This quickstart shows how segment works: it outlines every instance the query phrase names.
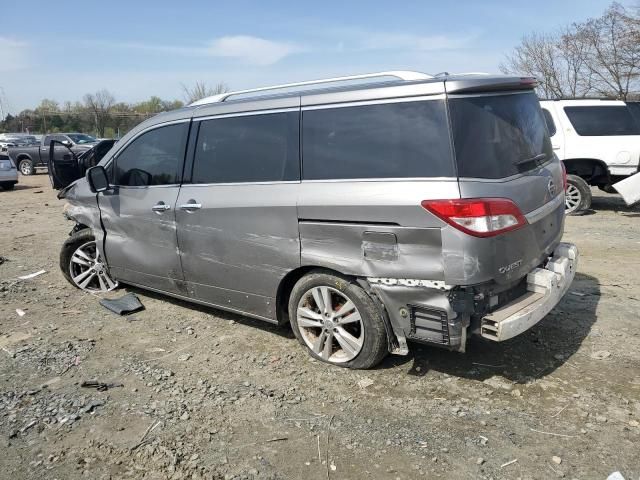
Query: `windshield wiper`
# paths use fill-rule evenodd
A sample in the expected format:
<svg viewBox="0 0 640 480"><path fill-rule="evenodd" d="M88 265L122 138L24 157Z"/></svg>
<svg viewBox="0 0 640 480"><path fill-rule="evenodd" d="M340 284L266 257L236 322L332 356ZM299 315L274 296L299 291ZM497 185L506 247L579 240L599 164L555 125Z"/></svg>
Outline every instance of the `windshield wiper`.
<svg viewBox="0 0 640 480"><path fill-rule="evenodd" d="M547 154L546 153L542 153L533 157L520 160L514 163L516 166L520 166L529 163L533 162L537 164L543 163L547 158Z"/></svg>

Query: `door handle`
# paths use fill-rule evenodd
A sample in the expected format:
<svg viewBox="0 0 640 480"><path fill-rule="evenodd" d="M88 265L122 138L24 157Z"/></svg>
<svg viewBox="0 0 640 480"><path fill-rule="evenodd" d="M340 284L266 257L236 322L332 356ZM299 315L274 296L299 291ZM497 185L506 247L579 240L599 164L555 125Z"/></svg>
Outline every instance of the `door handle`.
<svg viewBox="0 0 640 480"><path fill-rule="evenodd" d="M196 201L192 199L185 204L178 206L182 210L188 211L193 210L197 210L202 208L202 206L200 203L196 203Z"/></svg>
<svg viewBox="0 0 640 480"><path fill-rule="evenodd" d="M152 207L152 211L157 212L163 212L168 210L171 208L170 205L164 204L163 202L159 202L159 203L155 205Z"/></svg>

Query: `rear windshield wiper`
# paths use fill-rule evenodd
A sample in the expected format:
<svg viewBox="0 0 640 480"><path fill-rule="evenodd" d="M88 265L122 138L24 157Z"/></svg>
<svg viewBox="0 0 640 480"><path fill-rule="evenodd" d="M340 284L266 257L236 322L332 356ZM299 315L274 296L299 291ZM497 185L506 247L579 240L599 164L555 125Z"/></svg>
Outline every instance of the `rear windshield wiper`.
<svg viewBox="0 0 640 480"><path fill-rule="evenodd" d="M530 163L540 164L544 162L547 158L547 154L546 153L541 153L532 157L520 160L514 163L517 166L521 166L525 164Z"/></svg>

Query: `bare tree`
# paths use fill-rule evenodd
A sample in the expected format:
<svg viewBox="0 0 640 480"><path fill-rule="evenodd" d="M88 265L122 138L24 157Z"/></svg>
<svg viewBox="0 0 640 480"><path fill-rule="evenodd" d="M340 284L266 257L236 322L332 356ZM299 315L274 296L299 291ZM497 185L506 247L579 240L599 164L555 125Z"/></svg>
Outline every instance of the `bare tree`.
<svg viewBox="0 0 640 480"><path fill-rule="evenodd" d="M542 34L534 33L525 36L512 54L507 56L506 60L500 67L503 73L525 75L536 77L539 83L540 94L545 98L580 97L587 95L591 89L590 75L584 63L583 48L572 29L565 29L564 31L552 34Z"/></svg>
<svg viewBox="0 0 640 480"><path fill-rule="evenodd" d="M525 36L512 54L507 56L504 63L500 67L504 73L536 76L540 84L539 88L541 95L548 98L579 97L595 94L625 99L640 87L640 14L631 12L618 3L613 3L600 17L573 24L555 33L535 33Z"/></svg>
<svg viewBox="0 0 640 480"><path fill-rule="evenodd" d="M104 89L92 94L86 94L84 97L85 106L94 116L95 124L98 137L104 137L107 121L109 120L111 111L116 102L114 97L108 90Z"/></svg>
<svg viewBox="0 0 640 480"><path fill-rule="evenodd" d="M192 103L203 98L227 92L230 90L224 82L220 82L211 87L204 82L197 81L191 88L183 84L182 83L183 94L185 99L185 103L188 104Z"/></svg>
<svg viewBox="0 0 640 480"><path fill-rule="evenodd" d="M588 47L585 51L585 63L592 75L595 82L595 88L598 93L626 100L631 90L638 87L640 76L640 38L638 17L634 16L624 7L617 3L613 3L601 17L589 20L583 24L576 26L582 42Z"/></svg>

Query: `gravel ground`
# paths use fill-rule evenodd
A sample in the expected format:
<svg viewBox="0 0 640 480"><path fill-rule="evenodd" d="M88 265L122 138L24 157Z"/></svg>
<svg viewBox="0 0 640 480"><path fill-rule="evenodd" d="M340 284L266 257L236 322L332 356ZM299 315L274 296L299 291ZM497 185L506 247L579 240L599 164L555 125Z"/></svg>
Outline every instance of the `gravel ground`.
<svg viewBox="0 0 640 480"><path fill-rule="evenodd" d="M0 479L134 478L155 479L271 479L556 478L602 479L619 470L627 480L640 478L640 286L637 280L640 267L639 209L627 209L619 198L594 191L594 213L567 219L565 238L578 244L582 258L572 290L555 310L531 331L501 345L473 339L464 355L413 344L409 357L390 356L373 371L348 371L311 360L287 330L235 315L193 305L124 287L110 297L134 290L147 309L128 317L117 317L99 305L96 297L73 289L57 268L59 249L73 225L62 218L62 207L44 175L21 178L16 190L0 194ZM17 277L44 269L46 273L24 282ZM81 386L87 379L102 382L99 389Z"/></svg>

